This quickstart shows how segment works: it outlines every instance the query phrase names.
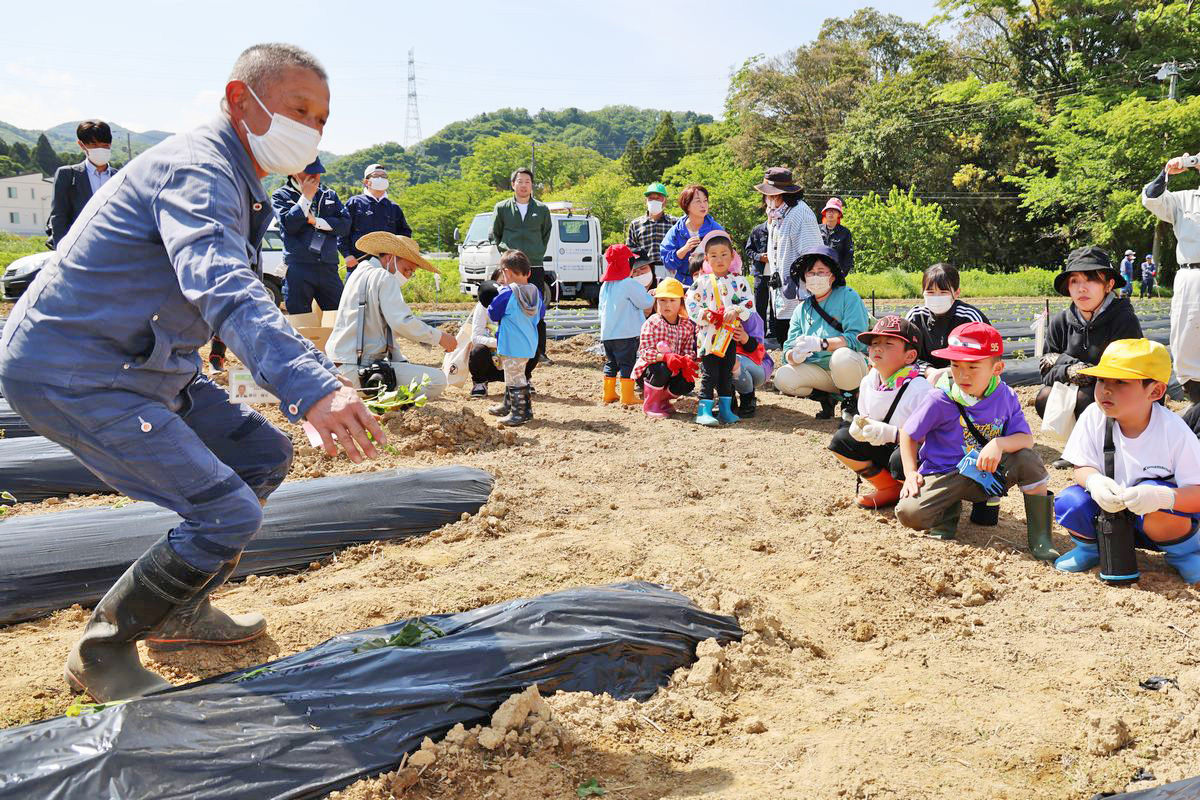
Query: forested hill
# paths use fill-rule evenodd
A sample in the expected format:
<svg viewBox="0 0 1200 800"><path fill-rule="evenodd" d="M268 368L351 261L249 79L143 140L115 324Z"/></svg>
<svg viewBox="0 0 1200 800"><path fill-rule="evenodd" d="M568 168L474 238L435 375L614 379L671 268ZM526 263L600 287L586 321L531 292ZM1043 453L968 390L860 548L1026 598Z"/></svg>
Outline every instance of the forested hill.
<svg viewBox="0 0 1200 800"><path fill-rule="evenodd" d="M543 110L532 115L524 108L506 108L451 123L422 142L423 152L416 156L394 142L379 144L341 157L329 167L331 182L360 183L364 166L378 162L388 169L407 172L409 183L419 183L459 176L461 159L472 154L476 140L511 133L526 135L538 142L553 142L596 150L611 159L619 158L630 138L647 142L664 111L626 106L608 106L595 111L582 111L576 108L554 111ZM712 116L686 111L670 113L677 129L682 132L697 124L712 123Z"/></svg>

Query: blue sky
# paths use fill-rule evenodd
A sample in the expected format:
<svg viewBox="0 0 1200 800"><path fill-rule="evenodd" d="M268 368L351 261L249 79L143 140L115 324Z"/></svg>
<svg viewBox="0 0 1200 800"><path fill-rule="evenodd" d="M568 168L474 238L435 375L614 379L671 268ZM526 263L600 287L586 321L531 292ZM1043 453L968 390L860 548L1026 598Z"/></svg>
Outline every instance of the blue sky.
<svg viewBox="0 0 1200 800"><path fill-rule="evenodd" d="M846 16L867 5L922 23L935 15L934 0L883 0L834 4L748 0L735 3L698 0L688 3L615 0L553 3L489 2L382 2L375 0L296 0L292 2L136 0L102 4L60 1L43 7L35 1L6 4L0 73L0 120L33 130L88 117L109 119L136 130L182 130L213 116L231 64L242 48L259 41L289 41L312 50L331 75L332 113L321 148L340 153L404 136L408 49L415 48L422 133L427 137L451 121L503 107L593 109L616 103L721 114L730 71L755 54L774 55L813 39L826 16Z"/></svg>

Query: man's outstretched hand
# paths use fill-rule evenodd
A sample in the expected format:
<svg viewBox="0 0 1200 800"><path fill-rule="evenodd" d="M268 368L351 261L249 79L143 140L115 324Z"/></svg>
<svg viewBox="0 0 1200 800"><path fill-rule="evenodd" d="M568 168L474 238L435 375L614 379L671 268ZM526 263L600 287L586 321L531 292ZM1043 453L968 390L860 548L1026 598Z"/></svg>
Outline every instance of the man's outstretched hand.
<svg viewBox="0 0 1200 800"><path fill-rule="evenodd" d="M386 435L376 419L368 410L353 388L341 386L315 403L308 411L306 419L320 435L324 450L330 457L336 457L338 452L337 442L341 443L352 463L361 463L364 457L373 459L378 456L377 444L386 445ZM375 439L373 443L368 437L368 433Z"/></svg>

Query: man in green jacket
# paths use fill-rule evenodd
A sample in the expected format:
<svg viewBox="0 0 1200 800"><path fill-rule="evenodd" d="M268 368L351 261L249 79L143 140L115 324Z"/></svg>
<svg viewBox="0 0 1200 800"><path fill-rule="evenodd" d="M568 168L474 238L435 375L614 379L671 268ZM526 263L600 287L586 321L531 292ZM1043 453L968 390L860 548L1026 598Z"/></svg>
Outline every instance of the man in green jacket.
<svg viewBox="0 0 1200 800"><path fill-rule="evenodd" d="M532 266L529 282L538 287L545 299L547 292L544 264L545 254L551 235L553 221L547 206L533 198L533 174L529 168L521 167L512 173L511 180L514 196L495 205L492 237L499 251L519 250L525 253ZM546 326L544 319L538 323L539 340L537 353L539 360L545 360Z"/></svg>

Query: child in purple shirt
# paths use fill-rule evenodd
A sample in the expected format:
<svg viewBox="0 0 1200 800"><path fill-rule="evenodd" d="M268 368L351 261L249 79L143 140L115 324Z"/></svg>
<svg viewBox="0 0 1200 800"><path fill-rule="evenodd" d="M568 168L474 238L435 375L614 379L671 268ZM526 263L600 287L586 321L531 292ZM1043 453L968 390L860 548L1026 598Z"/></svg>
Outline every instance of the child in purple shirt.
<svg viewBox="0 0 1200 800"><path fill-rule="evenodd" d="M955 537L962 500L979 503L1006 493L1015 484L1024 494L1029 546L1036 559L1053 560L1059 556L1050 543L1053 497L1047 492L1048 474L1040 457L1032 450L1034 439L1015 392L999 378L1004 368L1002 338L998 331L986 323L973 322L958 326L949 334L948 346L932 354L951 361L950 375L945 375L906 420L900 433L900 447L906 478L895 517L907 527L928 531L936 538L951 539Z"/></svg>

